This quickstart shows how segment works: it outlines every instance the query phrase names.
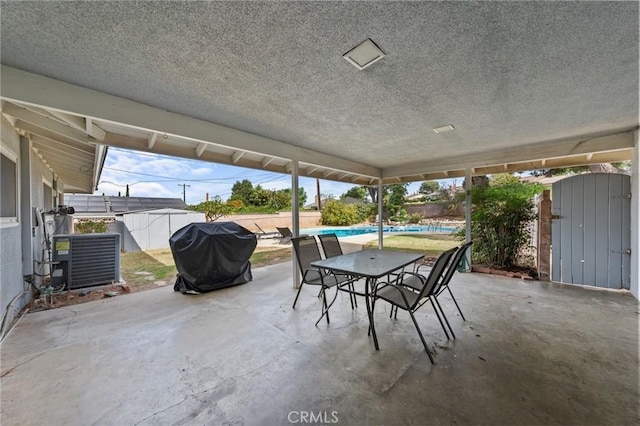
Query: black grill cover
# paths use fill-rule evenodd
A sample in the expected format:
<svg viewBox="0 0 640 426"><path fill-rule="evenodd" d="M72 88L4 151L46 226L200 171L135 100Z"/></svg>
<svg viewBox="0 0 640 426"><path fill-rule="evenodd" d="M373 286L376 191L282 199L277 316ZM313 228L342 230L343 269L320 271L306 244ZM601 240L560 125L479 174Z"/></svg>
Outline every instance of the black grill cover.
<svg viewBox="0 0 640 426"><path fill-rule="evenodd" d="M174 289L183 293L194 292L203 293L252 281L251 265L249 260L257 244L256 235L234 222L211 222L209 223L193 223L186 226L177 231L170 237L169 241L178 274Z"/></svg>

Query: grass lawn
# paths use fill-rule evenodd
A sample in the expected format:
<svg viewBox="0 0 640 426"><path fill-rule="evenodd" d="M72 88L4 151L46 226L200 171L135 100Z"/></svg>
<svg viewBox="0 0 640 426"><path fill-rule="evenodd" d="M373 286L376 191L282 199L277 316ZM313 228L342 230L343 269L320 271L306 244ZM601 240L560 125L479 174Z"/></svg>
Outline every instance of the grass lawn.
<svg viewBox="0 0 640 426"><path fill-rule="evenodd" d="M141 252L135 252L121 253L120 261L121 275L128 285L133 288L152 285L156 281L165 281L170 280L172 285L177 273L170 248L158 249ZM250 259L253 268L291 260L291 246L283 248L257 247Z"/></svg>
<svg viewBox="0 0 640 426"><path fill-rule="evenodd" d="M122 253L120 261L121 265L121 275L133 291L156 287L158 281L163 281L168 285L174 283L177 272L173 260L171 250L167 248L138 252ZM384 249L419 252L431 256L435 256L448 249L456 246L461 243L450 235L439 233L431 234L401 235L386 237L384 241ZM292 247L257 247L250 259L253 268L290 261L292 254ZM377 240L366 244L365 248L377 248Z"/></svg>
<svg viewBox="0 0 640 426"><path fill-rule="evenodd" d="M436 233L432 234L425 234L405 235L389 236L384 239L384 249L389 250L404 251L424 253L431 256L436 256L444 251L462 244L456 237L448 234ZM377 241L371 241L365 245L365 248L377 248Z"/></svg>

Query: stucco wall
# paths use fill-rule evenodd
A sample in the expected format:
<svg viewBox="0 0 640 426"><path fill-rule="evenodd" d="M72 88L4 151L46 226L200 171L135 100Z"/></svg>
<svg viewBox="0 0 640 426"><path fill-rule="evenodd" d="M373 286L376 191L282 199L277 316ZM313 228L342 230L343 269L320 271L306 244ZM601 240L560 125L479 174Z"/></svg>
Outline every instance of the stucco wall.
<svg viewBox="0 0 640 426"><path fill-rule="evenodd" d="M27 258L27 254L31 251L33 260L43 260L48 257L45 248L44 232L42 226L38 226L33 218L32 207L43 208L44 202L43 179L52 187L53 183L53 174L36 153L26 146L22 153L29 152L27 156L21 154L21 143L28 143L26 139L21 142L20 137L7 120L3 117L1 123L1 138L2 144L18 157L17 165L18 194L18 223L7 226L0 227L0 309L6 324L4 329L5 333L15 317L30 300L32 295L31 290L24 280L23 275L35 272L41 275L49 271L45 268L38 268L32 269L31 258ZM22 172L28 170L29 181L23 180ZM21 218L21 213L27 213L27 219L31 218L32 223ZM27 189L26 193L27 200L22 199L21 189ZM36 277L36 286L41 282L41 277ZM23 248L27 249L23 260ZM63 184L59 183L60 190ZM24 186L30 184L30 188ZM22 232L26 226L26 232Z"/></svg>
<svg viewBox="0 0 640 426"><path fill-rule="evenodd" d="M464 207L462 203L457 204L455 213L448 211L449 203L428 203L417 205L407 204L404 206L408 214L420 214L424 218L430 218L442 216L450 216L454 215L459 216L464 216Z"/></svg>
<svg viewBox="0 0 640 426"><path fill-rule="evenodd" d="M16 313L20 311L28 301L27 296L19 297L23 292L24 286L22 274L22 257L21 230L20 223L17 224L1 225L0 230L0 301L1 313L7 322L11 321ZM0 123L1 131L1 136L0 143L14 154L20 156L20 146L19 136L13 129L9 122L3 116ZM5 317L9 304L12 304L10 311ZM19 157L17 172L19 181Z"/></svg>
<svg viewBox="0 0 640 426"><path fill-rule="evenodd" d="M238 215L231 215L218 220L223 221L233 221L253 232L258 232L258 228L254 225L257 223L265 232L275 231L275 227L287 227L291 228L292 222L291 212L281 212L276 214L260 214ZM310 228L320 226L320 212L300 212L299 216L300 220L299 224L300 228Z"/></svg>

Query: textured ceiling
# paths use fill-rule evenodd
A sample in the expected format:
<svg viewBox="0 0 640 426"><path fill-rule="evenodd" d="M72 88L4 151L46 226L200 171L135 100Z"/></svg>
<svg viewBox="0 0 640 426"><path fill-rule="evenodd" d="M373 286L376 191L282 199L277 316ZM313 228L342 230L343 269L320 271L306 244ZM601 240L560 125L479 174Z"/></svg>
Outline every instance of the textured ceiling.
<svg viewBox="0 0 640 426"><path fill-rule="evenodd" d="M175 112L381 168L437 162L443 159L565 138L630 129L638 125L638 2L269 2L1 2L1 62L6 65ZM361 72L342 58L343 53L370 36L388 56ZM438 136L431 128L453 123L456 131Z"/></svg>

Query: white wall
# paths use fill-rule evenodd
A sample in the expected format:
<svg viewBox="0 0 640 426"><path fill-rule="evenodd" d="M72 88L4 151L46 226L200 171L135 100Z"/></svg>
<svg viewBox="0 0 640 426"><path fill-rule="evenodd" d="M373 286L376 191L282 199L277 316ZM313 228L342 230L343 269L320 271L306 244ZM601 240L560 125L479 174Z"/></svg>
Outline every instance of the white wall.
<svg viewBox="0 0 640 426"><path fill-rule="evenodd" d="M640 145L639 130L634 131L634 142L635 146L633 150L631 185L631 236L630 291L636 298L640 298L639 291L640 271L639 273L640 265Z"/></svg>
<svg viewBox="0 0 640 426"><path fill-rule="evenodd" d="M44 234L41 227L37 227L33 216L32 207L44 207L43 190L42 180L53 182L53 173L30 147L29 141L24 137L20 137L9 121L2 117L0 124L1 129L0 144L18 157L18 223L0 225L0 311L5 323L3 332L7 331L8 327L17 315L31 299L32 293L30 286L24 282L24 275L34 272L41 273L47 271L42 269L34 268L31 260L42 260L47 257L44 242ZM26 175L28 179L23 176L25 170L31 170ZM40 283L40 278L36 276L36 284ZM58 189L62 188L61 181ZM30 252L32 257L27 256ZM21 143L23 147L21 154Z"/></svg>

